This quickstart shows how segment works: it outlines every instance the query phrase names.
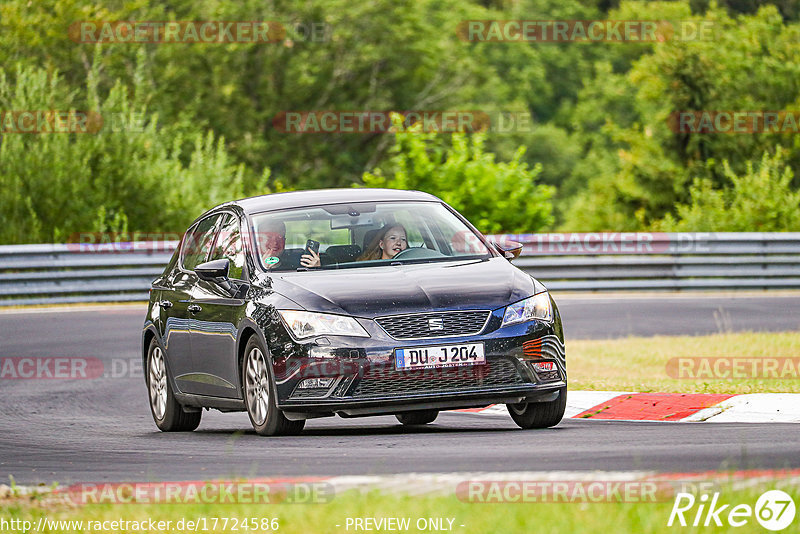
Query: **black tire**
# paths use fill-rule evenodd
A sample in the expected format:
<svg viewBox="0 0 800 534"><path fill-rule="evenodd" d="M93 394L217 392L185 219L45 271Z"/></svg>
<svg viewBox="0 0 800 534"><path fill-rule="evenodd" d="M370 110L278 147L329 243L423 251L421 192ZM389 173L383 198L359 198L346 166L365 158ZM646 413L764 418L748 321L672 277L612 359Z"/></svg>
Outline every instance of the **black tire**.
<svg viewBox="0 0 800 534"><path fill-rule="evenodd" d="M507 404L508 411L514 421L520 428L527 429L535 429L548 428L557 425L563 418L566 406L567 396L567 388L564 387L559 390L559 395L557 399L547 402L537 402L514 404Z"/></svg>
<svg viewBox="0 0 800 534"><path fill-rule="evenodd" d="M257 434L264 436L293 435L299 434L305 426L305 420L292 421L286 418L276 405L275 385L272 379L272 371L269 362L269 354L261 344L256 335L252 335L247 342L242 363L242 382L246 409L252 425Z"/></svg>
<svg viewBox="0 0 800 534"><path fill-rule="evenodd" d="M174 395L165 360L165 355L155 339L153 338L148 349L147 364L145 372L149 404L154 421L160 430L166 432L186 432L195 430L199 425L202 415L202 410L187 412L177 401ZM155 387L151 388L151 383L155 380Z"/></svg>
<svg viewBox="0 0 800 534"><path fill-rule="evenodd" d="M433 422L438 416L440 410L431 409L429 410L422 410L410 412L405 412L396 414L396 417L400 423L406 426L415 425L424 425Z"/></svg>

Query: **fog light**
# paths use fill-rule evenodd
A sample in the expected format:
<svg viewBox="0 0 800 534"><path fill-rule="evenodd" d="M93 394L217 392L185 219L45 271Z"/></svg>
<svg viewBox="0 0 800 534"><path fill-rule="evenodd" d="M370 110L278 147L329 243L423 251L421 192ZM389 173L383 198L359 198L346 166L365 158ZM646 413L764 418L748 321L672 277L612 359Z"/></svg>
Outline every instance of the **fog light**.
<svg viewBox="0 0 800 534"><path fill-rule="evenodd" d="M555 362L551 361L538 361L536 362L530 362L530 365L540 382L550 382L560 380L560 373Z"/></svg>
<svg viewBox="0 0 800 534"><path fill-rule="evenodd" d="M557 371L556 363L552 362L533 362L532 365L534 370L538 372L550 372Z"/></svg>
<svg viewBox="0 0 800 534"><path fill-rule="evenodd" d="M326 388L330 387L334 380L334 378L309 378L311 379L306 379L300 382L298 386L299 389L309 389Z"/></svg>

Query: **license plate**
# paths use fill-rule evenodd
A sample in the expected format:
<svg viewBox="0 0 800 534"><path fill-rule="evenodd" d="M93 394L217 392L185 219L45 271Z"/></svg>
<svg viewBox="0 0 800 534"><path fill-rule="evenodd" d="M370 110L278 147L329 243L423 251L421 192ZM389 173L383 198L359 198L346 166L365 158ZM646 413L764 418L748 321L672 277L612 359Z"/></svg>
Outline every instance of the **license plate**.
<svg viewBox="0 0 800 534"><path fill-rule="evenodd" d="M395 349L395 362L397 370L449 367L469 365L485 364L484 343L468 343L464 344L441 345Z"/></svg>

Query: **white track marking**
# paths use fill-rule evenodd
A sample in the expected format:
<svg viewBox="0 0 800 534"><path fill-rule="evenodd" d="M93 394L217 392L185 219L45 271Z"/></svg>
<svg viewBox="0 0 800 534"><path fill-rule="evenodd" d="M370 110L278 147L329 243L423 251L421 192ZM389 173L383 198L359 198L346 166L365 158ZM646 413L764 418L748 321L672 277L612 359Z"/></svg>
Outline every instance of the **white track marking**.
<svg viewBox="0 0 800 534"><path fill-rule="evenodd" d="M795 422L800 422L800 394L778 393L766 393L764 394L747 394L737 395L714 406L700 411L680 421L733 422L751 422L755 423L774 422L790 423Z"/></svg>

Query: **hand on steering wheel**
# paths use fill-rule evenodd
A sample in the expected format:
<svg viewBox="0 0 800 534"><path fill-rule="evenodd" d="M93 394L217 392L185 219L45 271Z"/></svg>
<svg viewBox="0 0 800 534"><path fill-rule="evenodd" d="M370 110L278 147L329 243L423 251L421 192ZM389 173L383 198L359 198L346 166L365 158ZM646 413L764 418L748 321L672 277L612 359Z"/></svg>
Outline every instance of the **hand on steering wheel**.
<svg viewBox="0 0 800 534"><path fill-rule="evenodd" d="M400 258L404 255L408 255L409 251L420 247L409 247L399 252L394 256L390 259L394 260Z"/></svg>

